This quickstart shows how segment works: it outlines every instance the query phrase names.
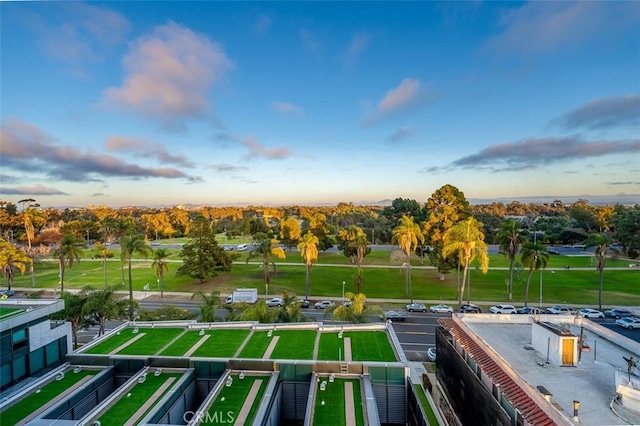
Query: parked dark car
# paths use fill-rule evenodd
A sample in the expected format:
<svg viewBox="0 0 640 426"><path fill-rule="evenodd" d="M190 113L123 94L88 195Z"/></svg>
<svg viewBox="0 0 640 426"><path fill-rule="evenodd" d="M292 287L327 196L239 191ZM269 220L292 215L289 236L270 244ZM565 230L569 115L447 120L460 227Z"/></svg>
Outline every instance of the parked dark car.
<svg viewBox="0 0 640 426"><path fill-rule="evenodd" d="M522 307L517 309L516 312L518 314L534 315L535 314L545 314L546 312L544 309L536 307L526 306L527 307Z"/></svg>
<svg viewBox="0 0 640 426"><path fill-rule="evenodd" d="M627 309L619 308L615 308L610 310L606 310L604 313L605 316L608 317L619 319L621 318L633 316L633 312Z"/></svg>
<svg viewBox="0 0 640 426"><path fill-rule="evenodd" d="M300 299L301 308L309 308L309 301L305 299L301 300Z"/></svg>
<svg viewBox="0 0 640 426"><path fill-rule="evenodd" d="M481 308L477 305L473 304L462 304L459 311L462 313L480 313L482 312Z"/></svg>

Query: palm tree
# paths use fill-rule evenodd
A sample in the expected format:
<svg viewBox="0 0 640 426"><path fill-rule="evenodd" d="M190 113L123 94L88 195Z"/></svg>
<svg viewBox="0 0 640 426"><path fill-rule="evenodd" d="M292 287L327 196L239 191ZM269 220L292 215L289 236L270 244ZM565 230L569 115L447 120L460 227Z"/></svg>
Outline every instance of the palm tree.
<svg viewBox="0 0 640 426"><path fill-rule="evenodd" d="M216 319L216 310L222 306L220 295L219 291L212 291L209 295L201 291L198 291L192 295L192 299L197 296L201 298L204 303L199 306L201 315L202 322L214 322Z"/></svg>
<svg viewBox="0 0 640 426"><path fill-rule="evenodd" d="M392 243L397 243L399 247L407 257L406 267L405 294L408 295L413 303L411 283L410 263L411 253L420 244L424 243L424 237L418 224L414 223L413 217L409 216L403 215L398 226L393 229L392 234Z"/></svg>
<svg viewBox="0 0 640 426"><path fill-rule="evenodd" d="M238 318L241 321L256 321L260 323L273 323L275 320L278 314L277 310L271 309L267 306L265 299L260 299L256 304L249 306L241 312Z"/></svg>
<svg viewBox="0 0 640 426"><path fill-rule="evenodd" d="M273 266L274 275L277 274L276 264L271 259L272 255L280 259L285 259L286 257L284 250L280 246L275 246L277 240L269 238L265 233L256 233L254 239L257 244L253 250L251 250L246 260L247 265L252 258L260 257L262 262L262 267L265 285L265 294L268 294L270 282L270 270L269 272L270 265Z"/></svg>
<svg viewBox="0 0 640 426"><path fill-rule="evenodd" d="M463 221L457 223L447 230L444 235L444 245L442 253L445 258L456 253L463 264L463 278L458 290L458 309L462 304L462 300L471 262L477 258L482 271L485 275L488 270L489 261L487 245L484 240L484 235L480 228L484 225L471 216ZM470 295L468 291L467 298L470 304Z"/></svg>
<svg viewBox="0 0 640 426"><path fill-rule="evenodd" d="M106 320L114 320L119 319L125 316L127 309L125 300L117 298L114 288L106 288L88 293L86 303L83 304L82 311L84 315L95 318L95 322L99 324L99 328L98 337L105 333L105 324Z"/></svg>
<svg viewBox="0 0 640 426"><path fill-rule="evenodd" d="M596 269L599 273L599 309L602 310L602 297L603 275L607 253L610 251L616 253L620 252L618 250L610 246L614 241L608 236L604 234L591 234L585 242L585 249L588 248L595 247L594 257L597 259L597 264Z"/></svg>
<svg viewBox="0 0 640 426"><path fill-rule="evenodd" d="M319 242L319 238L309 231L298 241L297 249L301 254L301 255L306 265L306 299L308 300L310 292L310 280L311 268L317 259L318 257L318 252L317 245Z"/></svg>
<svg viewBox="0 0 640 426"><path fill-rule="evenodd" d="M325 310L325 317L332 313L332 319L357 324L365 323L369 322L369 317L373 315L384 315L384 311L378 306L370 306L366 304L366 295L361 293L356 294L349 292L344 296L351 302L347 305L345 304L335 305L331 306Z"/></svg>
<svg viewBox="0 0 640 426"><path fill-rule="evenodd" d="M171 254L167 249L163 248L158 248L154 253L154 261L151 266L155 271L159 281L159 285L161 294L161 298L163 298L163 283L164 271L168 272L170 269L168 262L166 260Z"/></svg>
<svg viewBox="0 0 640 426"><path fill-rule="evenodd" d="M130 235L134 228L134 224L130 218L120 218L115 221L113 228L114 234L117 238L119 242L119 240L127 235ZM121 251L121 286L124 288L125 283L124 266L126 259L122 250Z"/></svg>
<svg viewBox="0 0 640 426"><path fill-rule="evenodd" d="M128 271L129 293L129 315L130 321L134 321L133 291L132 276L132 258L134 253L147 254L149 249L142 234L137 234L135 235L125 236L120 239L120 245L122 253L122 257L128 261Z"/></svg>
<svg viewBox="0 0 640 426"><path fill-rule="evenodd" d="M113 217L109 216L105 216L100 222L100 226L103 239L103 243L104 247L103 252L103 265L104 287L106 290L107 286L107 247L112 233L114 233L118 225L117 223L118 221Z"/></svg>
<svg viewBox="0 0 640 426"><path fill-rule="evenodd" d="M528 302L528 297L530 282L534 270L545 269L548 263L549 255L545 247L537 243L527 243L522 247L521 261L522 265L529 268L525 289L525 296L524 305L527 306Z"/></svg>
<svg viewBox="0 0 640 426"><path fill-rule="evenodd" d="M500 251L509 258L509 275L508 300L512 301L514 267L515 259L521 248L528 240L528 231L521 229L519 223L511 218L504 221L500 224L500 228L496 235L496 239L500 246Z"/></svg>
<svg viewBox="0 0 640 426"><path fill-rule="evenodd" d="M17 248L10 243L0 239L0 271L7 279L7 286L10 291L15 275L15 270L19 270L23 274L24 274L28 265L32 264L32 259L25 253L21 250Z"/></svg>
<svg viewBox="0 0 640 426"><path fill-rule="evenodd" d="M286 291L282 293L283 305L278 312L278 321L286 323L297 322L301 322L305 321L307 317L302 313L301 308L301 304L294 295L289 295Z"/></svg>
<svg viewBox="0 0 640 426"><path fill-rule="evenodd" d="M73 268L74 261L79 261L83 252L82 248L84 241L79 240L74 236L70 234L66 234L59 243L59 247L53 252L53 256L58 259L59 265L60 288L61 296L64 291L64 279L67 263L69 268Z"/></svg>
<svg viewBox="0 0 640 426"><path fill-rule="evenodd" d="M35 287L35 275L32 248L32 241L35 237L35 232L36 226L44 225L45 217L42 211L34 207L30 207L23 211L23 216L26 236L28 245L27 254L31 258L30 268L32 287Z"/></svg>

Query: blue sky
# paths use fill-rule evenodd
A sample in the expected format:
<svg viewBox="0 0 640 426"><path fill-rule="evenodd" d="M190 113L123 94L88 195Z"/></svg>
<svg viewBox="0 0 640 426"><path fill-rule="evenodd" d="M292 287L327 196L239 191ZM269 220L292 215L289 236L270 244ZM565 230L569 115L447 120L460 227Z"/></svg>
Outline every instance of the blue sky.
<svg viewBox="0 0 640 426"><path fill-rule="evenodd" d="M246 203L268 205L375 202L402 197L424 202L441 185L454 184L471 200L544 198L640 201L640 2L182 2L1 2L1 115L0 198L11 202L34 197L42 206L220 204Z"/></svg>

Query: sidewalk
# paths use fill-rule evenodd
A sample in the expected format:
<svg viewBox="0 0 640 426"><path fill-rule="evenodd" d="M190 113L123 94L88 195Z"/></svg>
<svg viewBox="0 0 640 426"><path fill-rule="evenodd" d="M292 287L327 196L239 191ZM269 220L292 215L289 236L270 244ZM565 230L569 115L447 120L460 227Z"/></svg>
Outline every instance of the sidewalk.
<svg viewBox="0 0 640 426"><path fill-rule="evenodd" d="M193 293L187 292L164 292L164 298L160 298L160 291L133 291L133 298L136 300L163 301L169 304L173 301L191 301ZM457 300L414 299L414 303L423 303L427 306L441 304L447 304L455 309L457 305ZM54 290L48 289L25 287L11 287L16 293L25 292L31 292L44 290L44 298L53 298ZM367 298L367 301L374 303L399 304L403 305L411 302L409 298L395 299L373 298ZM470 300L473 303L484 306L490 306L507 303L503 300L499 301ZM342 297L338 297L316 296L312 294L309 298L311 300L330 300L335 302L339 302L343 301ZM635 315L640 315L640 306L624 306L634 312ZM271 294L269 295L258 295L259 299L268 299L274 297L281 297L281 294ZM116 294L127 297L129 294L128 290L118 290ZM603 305L603 310L619 307L619 305ZM598 305L579 305L580 308L584 307L597 309ZM65 291L75 293L79 292L82 290L73 288ZM224 300L231 293L221 293L220 296ZM512 304L520 306L522 303L512 302ZM537 306L534 302L530 306ZM465 298L462 303L467 303ZM574 306L574 304L568 304Z"/></svg>

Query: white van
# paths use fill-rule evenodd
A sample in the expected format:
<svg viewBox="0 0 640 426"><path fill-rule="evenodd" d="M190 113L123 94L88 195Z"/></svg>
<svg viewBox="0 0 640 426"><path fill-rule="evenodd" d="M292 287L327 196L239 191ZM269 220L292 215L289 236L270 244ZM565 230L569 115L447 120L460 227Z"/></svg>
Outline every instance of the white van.
<svg viewBox="0 0 640 426"><path fill-rule="evenodd" d="M247 250L248 246L248 244L241 244L237 246L236 250L239 251L243 251Z"/></svg>

